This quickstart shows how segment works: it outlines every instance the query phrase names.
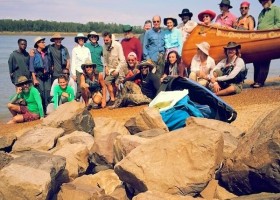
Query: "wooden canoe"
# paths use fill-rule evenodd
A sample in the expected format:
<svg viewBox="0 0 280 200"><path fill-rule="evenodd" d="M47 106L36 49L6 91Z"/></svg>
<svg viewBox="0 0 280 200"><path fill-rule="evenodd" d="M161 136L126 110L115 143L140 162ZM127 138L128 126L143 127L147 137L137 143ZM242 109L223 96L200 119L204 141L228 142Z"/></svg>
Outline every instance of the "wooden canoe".
<svg viewBox="0 0 280 200"><path fill-rule="evenodd" d="M215 60L216 64L225 57L224 52L224 47L229 41L235 42L241 45L241 51L242 57L246 63L250 63L261 60L264 58L271 59L275 59L280 58L280 29L267 30L257 31L243 31L226 29L218 27L206 26L199 24L192 32L188 38L184 43L182 53L182 57L187 66L189 67L191 63L192 57L196 54L197 50L196 44L205 41L211 45L209 55Z"/></svg>

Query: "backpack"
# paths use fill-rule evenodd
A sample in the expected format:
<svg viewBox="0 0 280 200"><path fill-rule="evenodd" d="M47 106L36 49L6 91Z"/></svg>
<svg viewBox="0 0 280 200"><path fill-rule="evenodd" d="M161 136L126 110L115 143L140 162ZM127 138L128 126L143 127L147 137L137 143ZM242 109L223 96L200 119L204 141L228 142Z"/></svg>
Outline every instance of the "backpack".
<svg viewBox="0 0 280 200"><path fill-rule="evenodd" d="M33 64L35 72L36 71L40 71L44 69L43 62L43 60L40 54L41 53L35 52Z"/></svg>
<svg viewBox="0 0 280 200"><path fill-rule="evenodd" d="M195 105L199 108L199 106L204 109L206 108L206 110L209 114L207 117L206 112L200 109L200 110L204 116L205 117L222 121L229 123L233 122L236 118L237 116L237 112L229 105L209 90L203 86L196 82L190 79L181 77L175 77L167 76L163 81L160 87L158 92L163 91L181 90L186 89L189 91L188 95L191 101L199 105Z"/></svg>

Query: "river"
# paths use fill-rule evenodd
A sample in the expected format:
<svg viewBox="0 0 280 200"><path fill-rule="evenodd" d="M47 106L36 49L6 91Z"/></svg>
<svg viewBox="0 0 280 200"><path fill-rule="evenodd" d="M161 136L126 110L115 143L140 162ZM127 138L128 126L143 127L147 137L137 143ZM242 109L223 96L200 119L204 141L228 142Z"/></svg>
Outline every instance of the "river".
<svg viewBox="0 0 280 200"><path fill-rule="evenodd" d="M0 68L2 73L0 73L0 92L1 96L0 101L0 122L5 122L9 119L11 115L6 107L10 97L15 92L15 88L12 84L9 77L8 63L8 58L12 51L18 48L17 41L20 38L25 38L28 44L27 49L29 52L29 49L33 48L34 43L33 41L36 36L20 35L0 35ZM269 77L276 77L280 75L280 59L272 61L270 70ZM70 54L71 54L72 48L76 45L74 41L74 36L66 36L62 43L68 48ZM252 80L253 78L253 64L247 64L248 69L248 74L247 79ZM49 43L51 36L45 36L47 44ZM99 44L103 45L102 37ZM44 35L39 35L42 36Z"/></svg>

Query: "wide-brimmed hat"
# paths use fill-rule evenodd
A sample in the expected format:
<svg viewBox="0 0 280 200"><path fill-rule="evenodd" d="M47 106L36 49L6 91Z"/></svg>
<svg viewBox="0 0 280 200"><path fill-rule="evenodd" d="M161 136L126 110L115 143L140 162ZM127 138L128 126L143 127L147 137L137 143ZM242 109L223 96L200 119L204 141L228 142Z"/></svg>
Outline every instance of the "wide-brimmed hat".
<svg viewBox="0 0 280 200"><path fill-rule="evenodd" d="M241 45L236 43L237 42L230 42L227 44L228 45L223 48L226 49L237 48L240 49L241 47Z"/></svg>
<svg viewBox="0 0 280 200"><path fill-rule="evenodd" d="M131 32L133 28L132 26L128 25L124 25L123 28L123 32Z"/></svg>
<svg viewBox="0 0 280 200"><path fill-rule="evenodd" d="M190 9L185 9L187 8L183 9L181 14L178 14L179 17L185 16L189 16L191 18L193 15L193 13L188 10Z"/></svg>
<svg viewBox="0 0 280 200"><path fill-rule="evenodd" d="M78 43L78 39L81 38L83 38L85 43L88 39L89 38L85 37L83 33L78 33L76 37L74 39L75 42Z"/></svg>
<svg viewBox="0 0 280 200"><path fill-rule="evenodd" d="M224 5L225 5L229 7L229 8L233 8L232 7L230 4L230 0L222 0L220 4L217 5L221 5L219 6Z"/></svg>
<svg viewBox="0 0 280 200"><path fill-rule="evenodd" d="M41 36L39 36L35 38L34 41L34 48L37 48L38 47L37 43L42 40L45 41L45 38L39 37Z"/></svg>
<svg viewBox="0 0 280 200"><path fill-rule="evenodd" d="M169 19L173 21L174 25L175 28L178 24L177 19L172 17L167 17L165 18L164 19L164 25L167 26L167 20L169 20Z"/></svg>
<svg viewBox="0 0 280 200"><path fill-rule="evenodd" d="M97 42L99 40L99 36L95 31L91 31L87 36L89 38L91 36L96 36L97 38Z"/></svg>
<svg viewBox="0 0 280 200"><path fill-rule="evenodd" d="M155 63L150 59L146 60L144 60L136 66L138 67L136 68L140 69L144 66L148 66L150 69L151 70L155 67Z"/></svg>
<svg viewBox="0 0 280 200"><path fill-rule="evenodd" d="M275 0L272 0L272 2L273 4ZM261 0L258 1L261 3Z"/></svg>
<svg viewBox="0 0 280 200"><path fill-rule="evenodd" d="M54 42L55 39L62 39L63 41L64 37L61 36L60 33L56 33L51 37L50 41L53 42Z"/></svg>
<svg viewBox="0 0 280 200"><path fill-rule="evenodd" d="M18 86L21 85L25 83L31 83L31 80L29 79L25 76L20 76L18 79L16 84L14 85Z"/></svg>
<svg viewBox="0 0 280 200"><path fill-rule="evenodd" d="M202 11L202 12L198 14L198 18L202 23L203 21L203 17L206 13L207 14L210 16L211 20L211 21L216 17L216 13L214 11L210 10L204 10L206 11Z"/></svg>
<svg viewBox="0 0 280 200"><path fill-rule="evenodd" d="M201 50L201 51L207 55L209 55L209 52L210 46L208 42L202 42L198 44L195 45Z"/></svg>
<svg viewBox="0 0 280 200"><path fill-rule="evenodd" d="M96 66L96 64L91 62L91 61L87 59L84 64L81 65L82 70L84 70L86 66L93 66L94 69Z"/></svg>

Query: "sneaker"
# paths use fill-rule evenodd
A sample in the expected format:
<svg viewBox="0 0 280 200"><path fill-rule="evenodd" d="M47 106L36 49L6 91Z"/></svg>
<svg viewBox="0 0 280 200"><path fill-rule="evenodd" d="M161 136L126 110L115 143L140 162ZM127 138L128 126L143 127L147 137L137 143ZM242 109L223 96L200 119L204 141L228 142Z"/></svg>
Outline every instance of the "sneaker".
<svg viewBox="0 0 280 200"><path fill-rule="evenodd" d="M109 100L111 101L107 102L107 106L113 106L115 103L115 101Z"/></svg>
<svg viewBox="0 0 280 200"><path fill-rule="evenodd" d="M264 87L263 86L263 84L259 83L253 83L255 84L251 87L256 88Z"/></svg>

